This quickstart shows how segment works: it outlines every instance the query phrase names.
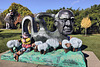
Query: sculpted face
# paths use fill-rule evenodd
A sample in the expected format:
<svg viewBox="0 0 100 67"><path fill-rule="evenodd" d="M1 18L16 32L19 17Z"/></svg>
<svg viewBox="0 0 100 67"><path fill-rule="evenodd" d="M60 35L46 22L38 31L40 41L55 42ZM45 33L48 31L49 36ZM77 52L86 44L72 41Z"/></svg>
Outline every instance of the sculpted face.
<svg viewBox="0 0 100 67"><path fill-rule="evenodd" d="M59 18L57 23L58 25L57 26L60 33L64 35L71 34L73 30L73 25L74 21L73 23L74 16L72 12L68 10L63 10L59 12L58 16Z"/></svg>

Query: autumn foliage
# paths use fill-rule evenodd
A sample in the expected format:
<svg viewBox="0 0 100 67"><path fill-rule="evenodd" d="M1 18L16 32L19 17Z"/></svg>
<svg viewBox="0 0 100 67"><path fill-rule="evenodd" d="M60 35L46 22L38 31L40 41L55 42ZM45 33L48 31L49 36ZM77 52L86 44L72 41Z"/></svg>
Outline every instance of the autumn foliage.
<svg viewBox="0 0 100 67"><path fill-rule="evenodd" d="M88 29L91 25L91 19L90 21L89 17L85 17L87 18L83 18L81 22L81 27L85 28L85 37L87 32L87 27Z"/></svg>
<svg viewBox="0 0 100 67"><path fill-rule="evenodd" d="M85 17L87 18L83 18L81 22L81 26L84 28L87 28L91 26L91 19L90 21L89 17Z"/></svg>

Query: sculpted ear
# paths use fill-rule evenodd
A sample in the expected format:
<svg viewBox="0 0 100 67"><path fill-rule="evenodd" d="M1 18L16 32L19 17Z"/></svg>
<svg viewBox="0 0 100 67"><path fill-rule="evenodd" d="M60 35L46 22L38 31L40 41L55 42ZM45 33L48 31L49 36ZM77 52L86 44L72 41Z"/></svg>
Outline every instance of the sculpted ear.
<svg viewBox="0 0 100 67"><path fill-rule="evenodd" d="M55 16L55 20L54 25L57 26L58 26L59 18L59 11Z"/></svg>

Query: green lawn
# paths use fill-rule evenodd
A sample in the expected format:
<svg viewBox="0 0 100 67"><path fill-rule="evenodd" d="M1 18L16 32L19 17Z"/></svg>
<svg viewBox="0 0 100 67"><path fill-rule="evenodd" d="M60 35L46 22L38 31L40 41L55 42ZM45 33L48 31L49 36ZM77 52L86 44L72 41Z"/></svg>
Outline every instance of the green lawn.
<svg viewBox="0 0 100 67"><path fill-rule="evenodd" d="M92 51L93 51L100 60L100 34L92 34L94 35L90 35L86 37L83 35L71 35L71 36L80 38L83 42L83 45L87 46L87 48L83 50ZM7 46L6 45L7 41L15 39L20 39L21 34L21 30L6 30L0 29L0 53L5 51L8 50Z"/></svg>
<svg viewBox="0 0 100 67"><path fill-rule="evenodd" d="M6 30L0 29L0 53L5 51L8 50L7 46L6 45L7 41L16 39L20 39L21 34L21 30Z"/></svg>
<svg viewBox="0 0 100 67"><path fill-rule="evenodd" d="M86 37L87 36L81 35L72 35L72 36L80 38L83 42L83 46L84 45L88 47L84 50L89 51L93 51L99 59L100 61L100 34L92 34L94 35L90 35Z"/></svg>

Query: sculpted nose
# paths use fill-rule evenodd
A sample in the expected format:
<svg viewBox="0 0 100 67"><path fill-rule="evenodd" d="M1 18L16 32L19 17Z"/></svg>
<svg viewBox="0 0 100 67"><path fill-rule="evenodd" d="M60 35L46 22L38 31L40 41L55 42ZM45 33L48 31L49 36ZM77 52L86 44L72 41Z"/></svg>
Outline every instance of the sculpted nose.
<svg viewBox="0 0 100 67"><path fill-rule="evenodd" d="M69 26L70 24L70 20L68 20L65 22L66 23L64 24Z"/></svg>
<svg viewBox="0 0 100 67"><path fill-rule="evenodd" d="M69 27L65 26L64 29L65 31L65 29L69 29Z"/></svg>

